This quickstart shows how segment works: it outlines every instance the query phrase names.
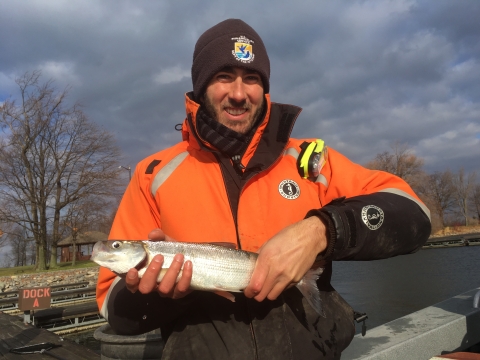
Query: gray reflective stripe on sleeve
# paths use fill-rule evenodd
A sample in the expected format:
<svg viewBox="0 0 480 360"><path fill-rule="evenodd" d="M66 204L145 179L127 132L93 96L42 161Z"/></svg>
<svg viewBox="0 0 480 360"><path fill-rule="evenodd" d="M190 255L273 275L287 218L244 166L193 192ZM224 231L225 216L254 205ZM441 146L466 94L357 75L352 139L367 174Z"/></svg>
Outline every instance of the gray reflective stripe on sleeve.
<svg viewBox="0 0 480 360"><path fill-rule="evenodd" d="M103 316L108 322L108 303L111 292L115 286L121 279L121 278L117 276L112 283L107 293L106 297L100 310L100 315Z"/></svg>
<svg viewBox="0 0 480 360"><path fill-rule="evenodd" d="M418 204L424 213L426 214L430 221L431 221L431 217L429 209L422 203L407 193L401 190L393 188L387 188L379 191L380 192L386 192L391 193L402 196L411 200Z"/></svg>
<svg viewBox="0 0 480 360"><path fill-rule="evenodd" d="M151 192L154 197L159 188L167 179L180 164L184 160L189 153L186 151L181 153L176 156L169 162L156 174L154 179L151 185Z"/></svg>
<svg viewBox="0 0 480 360"><path fill-rule="evenodd" d="M295 148L289 148L285 150L284 155L284 156L289 155L295 158L296 159L298 159L299 153Z"/></svg>
<svg viewBox="0 0 480 360"><path fill-rule="evenodd" d="M316 182L318 182L322 184L327 187L328 187L328 182L324 175L320 174L319 174L315 181Z"/></svg>

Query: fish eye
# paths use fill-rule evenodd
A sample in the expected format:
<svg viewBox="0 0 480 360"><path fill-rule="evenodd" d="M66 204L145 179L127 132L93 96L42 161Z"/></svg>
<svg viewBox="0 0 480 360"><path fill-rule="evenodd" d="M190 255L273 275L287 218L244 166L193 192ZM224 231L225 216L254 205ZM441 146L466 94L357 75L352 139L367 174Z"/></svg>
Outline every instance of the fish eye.
<svg viewBox="0 0 480 360"><path fill-rule="evenodd" d="M112 245L113 248L118 249L121 245L119 242L115 241Z"/></svg>

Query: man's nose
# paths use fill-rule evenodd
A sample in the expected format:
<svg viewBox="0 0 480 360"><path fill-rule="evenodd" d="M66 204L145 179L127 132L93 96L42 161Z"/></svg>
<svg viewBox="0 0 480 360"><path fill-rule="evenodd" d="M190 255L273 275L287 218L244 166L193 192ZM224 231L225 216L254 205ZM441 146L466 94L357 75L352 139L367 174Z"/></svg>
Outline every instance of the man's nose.
<svg viewBox="0 0 480 360"><path fill-rule="evenodd" d="M231 86L229 94L230 99L234 100L236 102L242 102L246 100L245 84L244 83L242 77L238 76L231 84Z"/></svg>

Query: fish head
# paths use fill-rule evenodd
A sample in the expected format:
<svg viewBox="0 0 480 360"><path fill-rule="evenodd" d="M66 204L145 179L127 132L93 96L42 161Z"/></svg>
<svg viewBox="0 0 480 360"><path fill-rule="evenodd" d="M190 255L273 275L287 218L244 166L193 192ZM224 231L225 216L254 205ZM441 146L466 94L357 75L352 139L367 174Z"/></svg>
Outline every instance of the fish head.
<svg viewBox="0 0 480 360"><path fill-rule="evenodd" d="M100 241L95 244L91 256L91 260L102 266L107 268L120 275L127 273L129 269L134 268L143 263L147 256L147 254L143 246L141 241L121 241L117 240L113 241Z"/></svg>

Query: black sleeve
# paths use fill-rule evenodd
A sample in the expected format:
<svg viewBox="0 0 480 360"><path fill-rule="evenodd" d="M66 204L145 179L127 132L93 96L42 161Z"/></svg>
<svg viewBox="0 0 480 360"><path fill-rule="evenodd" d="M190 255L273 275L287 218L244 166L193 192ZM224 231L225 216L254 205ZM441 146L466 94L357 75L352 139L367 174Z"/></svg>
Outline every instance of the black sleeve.
<svg viewBox="0 0 480 360"><path fill-rule="evenodd" d="M398 255L411 253L420 249L430 235L431 225L429 218L416 202L403 196L386 192L375 193L348 198L340 198L336 199L322 208L309 211L305 217L318 216L326 223L329 243L327 249L319 257L332 260L369 260L382 259Z"/></svg>
<svg viewBox="0 0 480 360"><path fill-rule="evenodd" d="M142 294L139 292L131 293L125 286L125 280L122 279L116 283L107 300L108 322L117 335L136 335L145 333L149 331L167 326L179 316L187 310L194 300L195 296L194 292L181 299L161 298L157 292L153 292L148 294Z"/></svg>

